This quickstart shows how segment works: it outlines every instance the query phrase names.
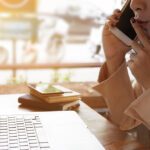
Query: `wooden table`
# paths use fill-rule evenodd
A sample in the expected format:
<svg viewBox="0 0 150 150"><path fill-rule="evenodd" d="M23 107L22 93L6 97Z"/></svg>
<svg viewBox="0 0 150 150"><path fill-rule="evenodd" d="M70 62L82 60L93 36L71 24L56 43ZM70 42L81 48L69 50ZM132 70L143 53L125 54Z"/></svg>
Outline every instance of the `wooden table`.
<svg viewBox="0 0 150 150"><path fill-rule="evenodd" d="M91 107L95 109L106 108L106 105L104 100L101 94L95 91L94 91L92 87L98 83L96 82L65 82L61 83L54 83L62 86L63 86L72 90L80 93L82 98L83 98L83 101ZM13 85L9 84L7 85L0 85L0 94L6 94L27 93L29 92L29 90L27 86L27 84L19 84Z"/></svg>
<svg viewBox="0 0 150 150"><path fill-rule="evenodd" d="M142 145L138 143L134 137L122 131L121 131L114 125L106 119L100 115L95 111L85 104L86 103L81 102L81 105L78 112L79 115L87 125L91 132L95 133L94 134L98 139L104 146L106 149L107 150L146 150ZM5 95L0 95L0 114L8 113L8 112L12 113L27 112L32 111L36 111L31 109L23 108L19 107L19 104L17 100L19 96L23 95L21 94L7 94Z"/></svg>

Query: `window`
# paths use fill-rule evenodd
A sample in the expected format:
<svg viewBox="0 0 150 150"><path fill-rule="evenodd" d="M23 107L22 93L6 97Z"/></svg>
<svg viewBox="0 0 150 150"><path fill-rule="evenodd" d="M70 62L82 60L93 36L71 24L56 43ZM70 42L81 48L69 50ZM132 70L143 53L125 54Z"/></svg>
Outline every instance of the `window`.
<svg viewBox="0 0 150 150"><path fill-rule="evenodd" d="M0 84L5 83L9 83L13 81L18 82L61 81L96 81L99 70L99 64L104 61L103 51L102 51L100 35L104 23L108 15L110 15L114 9L121 5L119 0L53 0L49 1L45 0L38 0L32 5L36 5L32 11L31 7L27 12L28 7L17 11L17 8L9 8L9 10L3 11L0 14L0 58L1 63L0 68L1 75ZM24 10L24 13L19 11ZM66 64L70 67L65 67ZM21 6L16 4L15 4L17 6ZM4 4L0 4L0 6Z"/></svg>

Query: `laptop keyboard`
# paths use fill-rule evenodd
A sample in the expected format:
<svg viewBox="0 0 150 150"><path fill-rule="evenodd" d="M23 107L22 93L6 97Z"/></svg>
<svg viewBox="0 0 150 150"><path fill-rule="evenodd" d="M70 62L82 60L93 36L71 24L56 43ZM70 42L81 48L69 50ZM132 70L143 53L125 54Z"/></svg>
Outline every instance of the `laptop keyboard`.
<svg viewBox="0 0 150 150"><path fill-rule="evenodd" d="M44 132L39 116L33 115L7 115L9 116L4 115L2 116L0 116L0 150L50 150L50 147Z"/></svg>

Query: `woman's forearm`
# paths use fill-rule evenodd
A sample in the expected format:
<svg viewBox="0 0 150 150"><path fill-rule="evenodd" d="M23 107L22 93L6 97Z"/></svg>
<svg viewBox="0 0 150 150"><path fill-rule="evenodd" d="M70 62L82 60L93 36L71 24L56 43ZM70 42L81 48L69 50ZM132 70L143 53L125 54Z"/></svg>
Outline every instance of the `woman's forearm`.
<svg viewBox="0 0 150 150"><path fill-rule="evenodd" d="M114 57L116 58L107 59L106 57L106 62L109 76L111 76L120 66L124 61L125 57L124 59L124 54L121 55L123 56L119 56L118 58Z"/></svg>

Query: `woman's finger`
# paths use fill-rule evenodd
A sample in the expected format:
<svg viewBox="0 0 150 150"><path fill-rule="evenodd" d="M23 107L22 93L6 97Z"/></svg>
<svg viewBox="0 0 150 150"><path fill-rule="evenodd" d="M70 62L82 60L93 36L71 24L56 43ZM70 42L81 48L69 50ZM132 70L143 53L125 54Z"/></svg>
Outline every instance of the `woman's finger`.
<svg viewBox="0 0 150 150"><path fill-rule="evenodd" d="M120 9L115 9L113 12L113 14L121 14L121 13Z"/></svg>
<svg viewBox="0 0 150 150"><path fill-rule="evenodd" d="M131 45L132 49L136 52L134 53L138 53L136 54L140 53L142 50L141 44L140 46L136 41L133 41Z"/></svg>
<svg viewBox="0 0 150 150"><path fill-rule="evenodd" d="M136 57L138 53L132 49L130 52L130 60L135 58Z"/></svg>
<svg viewBox="0 0 150 150"><path fill-rule="evenodd" d="M149 48L150 45L149 40L141 26L134 20L136 19L132 19L131 22L132 25L134 29L137 34L138 38L143 46L146 48Z"/></svg>
<svg viewBox="0 0 150 150"><path fill-rule="evenodd" d="M114 15L109 16L108 19L108 23L109 21L112 25L113 26L117 25L115 24L119 21L119 17L121 16L118 16L114 14Z"/></svg>
<svg viewBox="0 0 150 150"><path fill-rule="evenodd" d="M135 65L134 64L134 60L132 59L130 59L127 63L128 66L131 70L132 71Z"/></svg>
<svg viewBox="0 0 150 150"><path fill-rule="evenodd" d="M117 22L118 22L121 14L119 9L116 9L112 15L107 17L108 21L109 22L111 23L108 23L113 25L111 26L115 26Z"/></svg>

